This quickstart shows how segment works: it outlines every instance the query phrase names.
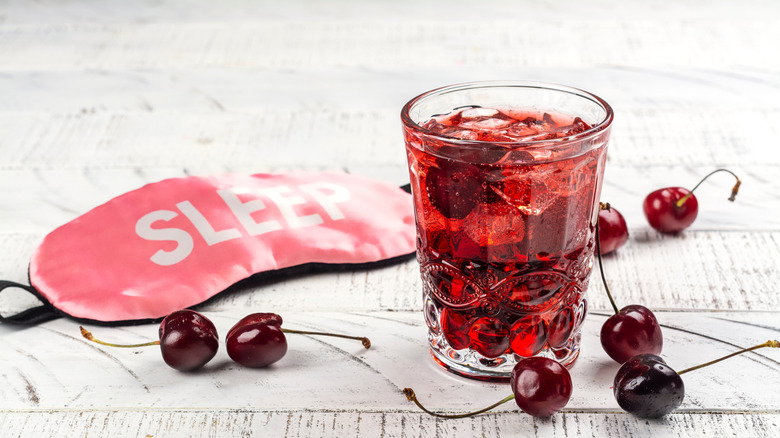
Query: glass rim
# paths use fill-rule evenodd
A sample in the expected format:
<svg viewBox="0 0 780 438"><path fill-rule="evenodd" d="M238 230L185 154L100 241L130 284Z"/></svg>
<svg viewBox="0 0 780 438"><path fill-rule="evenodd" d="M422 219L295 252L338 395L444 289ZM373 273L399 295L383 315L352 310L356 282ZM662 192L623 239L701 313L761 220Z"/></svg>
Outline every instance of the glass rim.
<svg viewBox="0 0 780 438"><path fill-rule="evenodd" d="M554 148L564 144L579 141L594 136L610 127L614 117L612 107L604 100L596 95L584 90L559 84L529 81L477 81L448 85L427 91L413 98L404 105L401 111L402 122L406 127L422 134L440 139L454 145L487 149L492 147L501 148L506 148L510 146L514 149L519 148L542 147ZM464 139L441 134L425 128L413 120L409 114L412 108L421 101L429 97L459 91L479 88L528 88L562 92L575 95L590 100L604 109L606 113L604 118L589 129L570 136L553 139L525 141L492 141Z"/></svg>

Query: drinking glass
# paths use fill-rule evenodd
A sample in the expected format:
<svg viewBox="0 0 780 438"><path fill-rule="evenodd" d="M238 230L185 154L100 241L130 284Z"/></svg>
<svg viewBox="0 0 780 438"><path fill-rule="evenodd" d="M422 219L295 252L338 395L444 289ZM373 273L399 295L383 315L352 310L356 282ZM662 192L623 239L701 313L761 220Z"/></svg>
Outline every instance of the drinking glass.
<svg viewBox="0 0 780 438"><path fill-rule="evenodd" d="M441 366L457 374L485 380L506 380L517 361L533 356L546 356L570 367L579 354L580 331L587 309L586 292L593 262L598 207L613 111L603 99L579 89L559 85L524 82L477 82L444 87L419 95L407 103L401 112L417 228L417 254L423 285L423 308L431 354Z"/></svg>

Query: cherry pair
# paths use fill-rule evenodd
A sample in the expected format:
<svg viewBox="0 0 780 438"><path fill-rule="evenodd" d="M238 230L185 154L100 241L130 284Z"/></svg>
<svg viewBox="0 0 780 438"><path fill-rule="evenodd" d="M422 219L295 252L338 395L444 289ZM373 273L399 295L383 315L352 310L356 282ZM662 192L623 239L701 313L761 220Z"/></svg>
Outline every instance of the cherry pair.
<svg viewBox="0 0 780 438"><path fill-rule="evenodd" d="M633 357L624 363L619 370L614 380L613 391L616 400L622 409L641 418L658 418L671 412L681 405L685 394L685 388L681 376L682 374L702 368L743 353L766 347L775 348L780 348L780 341L770 340L765 343L741 350L712 361L676 372L660 357L654 354L641 354Z"/></svg>
<svg viewBox="0 0 780 438"><path fill-rule="evenodd" d="M201 368L215 356L218 349L219 339L216 328L212 321L200 313L187 309L170 313L162 321L159 328L159 340L146 343L126 345L105 342L97 339L86 329L80 327L82 335L87 339L100 344L109 346L130 348L155 345L159 345L164 360L170 367L182 371L191 371ZM360 340L365 348L371 347L368 338L328 333L301 331L282 328L282 317L273 313L253 313L241 319L230 329L226 338L226 346L228 354L235 362L248 367L257 368L265 367L281 359L287 353L287 341L284 333L291 333L339 337Z"/></svg>
<svg viewBox="0 0 780 438"><path fill-rule="evenodd" d="M642 418L658 418L671 412L680 406L684 398L685 390L681 375L719 362L737 355L762 348L780 348L780 340L770 340L764 343L738 351L712 361L676 372L658 355L649 353L636 355L625 362L617 372L613 385L613 393L617 402L625 411ZM494 404L478 411L461 414L443 414L429 411L417 400L416 395L410 387L403 390L407 398L428 414L442 418L464 418L485 412L513 399L524 412L536 417L549 417L564 407L569 400L572 390L572 381L567 369L555 361L544 357L532 357L518 362L511 374L510 386L513 394Z"/></svg>
<svg viewBox="0 0 780 438"><path fill-rule="evenodd" d="M597 252L601 276L610 302L615 312L602 327L600 339L603 347L610 357L622 364L630 358L640 353L660 354L663 342L660 327L654 315L648 308L638 305L630 305L618 310L607 285L601 261L601 256L613 251L623 245L628 239L627 227L622 215L608 204L601 204L596 231ZM691 225L697 216L698 202L693 192L712 175L719 172L726 172L737 178L729 199L733 202L741 184L740 179L728 169L718 169L706 175L691 191L678 187L671 187L657 190L649 194L644 201L643 210L652 228L664 233L676 233Z"/></svg>
<svg viewBox="0 0 780 438"><path fill-rule="evenodd" d="M706 180L715 173L726 172L734 176L736 182L732 189L729 201L734 201L742 182L734 173L727 169L717 169L703 178L690 190L680 187L668 187L654 191L647 195L643 203L643 211L651 227L660 232L670 234L678 233L692 224L698 215L698 201L693 192ZM614 251L626 243L628 239L628 232L626 223L621 213L613 208L599 210L598 223L601 232L600 243L602 256Z"/></svg>

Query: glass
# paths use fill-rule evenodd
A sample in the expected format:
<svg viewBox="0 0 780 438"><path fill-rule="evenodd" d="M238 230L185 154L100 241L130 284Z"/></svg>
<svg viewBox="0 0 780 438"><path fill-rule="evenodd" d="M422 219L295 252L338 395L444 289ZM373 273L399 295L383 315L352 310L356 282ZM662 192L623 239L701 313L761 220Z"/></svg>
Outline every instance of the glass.
<svg viewBox="0 0 780 438"><path fill-rule="evenodd" d="M570 366L579 355L580 329L586 313L586 292L593 262L598 205L613 111L605 101L585 91L558 85L521 82L484 82L449 86L424 93L407 103L401 112L415 212L417 231L417 253L423 285L424 314L431 353L439 364L457 374L485 380L507 380L515 363L525 357L542 355Z"/></svg>

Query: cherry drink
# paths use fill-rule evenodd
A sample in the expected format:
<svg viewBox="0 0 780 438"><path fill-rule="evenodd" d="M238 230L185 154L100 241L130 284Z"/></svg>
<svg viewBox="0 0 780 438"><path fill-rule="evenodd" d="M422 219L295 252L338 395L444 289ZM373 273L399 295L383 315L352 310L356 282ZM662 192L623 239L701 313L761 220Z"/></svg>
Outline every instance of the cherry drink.
<svg viewBox="0 0 780 438"><path fill-rule="evenodd" d="M428 339L433 359L452 372L479 379L506 380L517 361L530 356L545 356L570 367L579 354L580 328L586 313L586 292L593 262L598 205L612 113L607 103L583 91L552 85L517 83L473 83L438 89L415 98L404 107L402 117L416 218L419 260L423 286L424 317L429 330Z"/></svg>

